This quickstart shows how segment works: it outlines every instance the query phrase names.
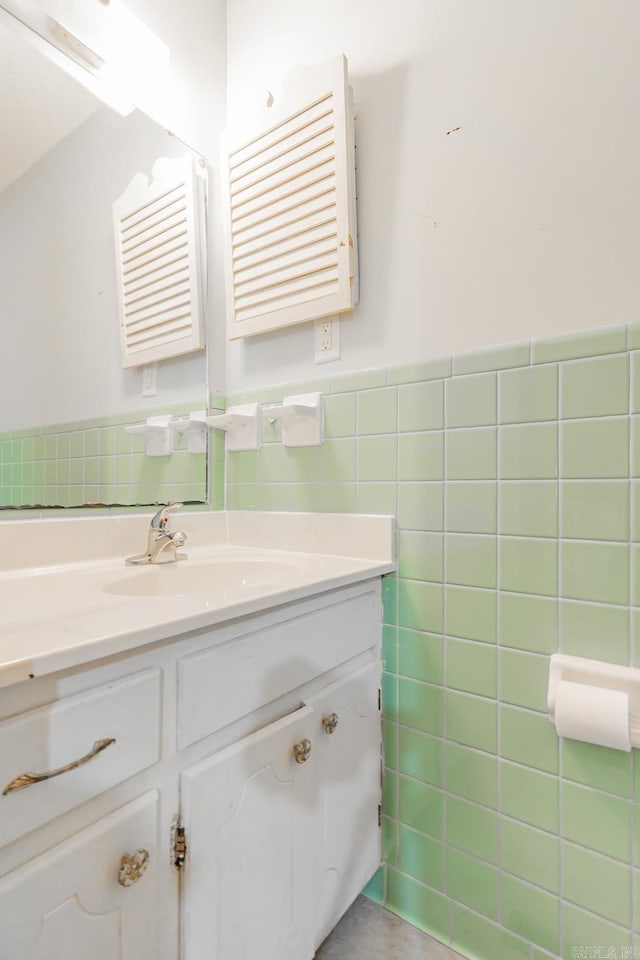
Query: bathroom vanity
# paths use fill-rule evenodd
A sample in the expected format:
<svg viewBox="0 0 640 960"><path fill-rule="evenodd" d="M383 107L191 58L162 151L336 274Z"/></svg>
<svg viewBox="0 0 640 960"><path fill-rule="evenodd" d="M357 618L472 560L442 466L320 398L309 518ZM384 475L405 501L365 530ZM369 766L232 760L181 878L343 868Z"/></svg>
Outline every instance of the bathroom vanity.
<svg viewBox="0 0 640 960"><path fill-rule="evenodd" d="M394 569L390 518L284 516L279 526L277 515L193 514L181 518L189 536L189 560L159 568L125 570L121 559L143 536L148 517L78 521L78 538L86 547L83 565L52 563L36 571L21 568L0 572L0 602L12 595L33 600L21 622L16 613L0 640L0 960L134 960L308 960L380 863L380 575ZM64 582L75 584L76 612L66 606ZM87 525L103 523L97 534L87 535Z"/></svg>

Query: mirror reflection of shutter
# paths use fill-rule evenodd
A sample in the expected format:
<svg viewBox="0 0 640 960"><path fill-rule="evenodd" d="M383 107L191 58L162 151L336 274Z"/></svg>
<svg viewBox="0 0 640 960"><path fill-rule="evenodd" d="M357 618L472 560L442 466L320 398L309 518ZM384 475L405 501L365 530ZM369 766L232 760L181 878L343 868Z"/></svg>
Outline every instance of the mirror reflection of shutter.
<svg viewBox="0 0 640 960"><path fill-rule="evenodd" d="M281 102L270 108L265 107L262 122L241 137L227 136L224 184L227 199L227 278L228 338L235 339L352 310L358 300L357 239L355 208L355 143L353 102L344 55L325 65L300 68L286 78L286 90Z"/></svg>
<svg viewBox="0 0 640 960"><path fill-rule="evenodd" d="M117 271L119 284L119 313L123 367L137 367L204 348L204 329L202 303L200 236L198 218L198 183L192 158L188 156L178 160L163 158L155 162L151 181L143 174L137 174L122 195L113 205Z"/></svg>

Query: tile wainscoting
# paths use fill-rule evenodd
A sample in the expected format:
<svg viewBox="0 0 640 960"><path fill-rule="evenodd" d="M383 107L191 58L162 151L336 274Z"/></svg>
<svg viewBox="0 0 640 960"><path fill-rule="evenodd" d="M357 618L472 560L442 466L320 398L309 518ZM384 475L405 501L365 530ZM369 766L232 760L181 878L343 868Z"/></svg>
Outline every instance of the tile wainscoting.
<svg viewBox="0 0 640 960"><path fill-rule="evenodd" d="M236 395L228 402L277 401L286 395L316 389L325 394L325 440L321 448L284 449L276 425L264 421L262 449L227 456L227 508L392 513L398 517L399 574L386 577L384 591L384 835L385 865L367 888L370 896L466 955L485 960L515 960L588 956L587 948L640 949L640 762L633 756L558 738L545 713L548 655L556 650L640 667L640 325L517 345L409 366L385 368Z"/></svg>
<svg viewBox="0 0 640 960"><path fill-rule="evenodd" d="M167 407L61 424L0 434L0 506L42 505L50 507L71 507L83 504L151 504L168 500L201 501L206 498L207 482L206 456L188 454L185 434L175 434L173 454L169 457L150 458L145 455L143 439L125 434L125 426L147 417L167 413ZM214 507L222 508L224 483L224 435L216 431L211 433L210 460ZM174 416L182 416L205 405L201 399L170 406ZM224 398L218 395L211 399L211 410L224 410Z"/></svg>

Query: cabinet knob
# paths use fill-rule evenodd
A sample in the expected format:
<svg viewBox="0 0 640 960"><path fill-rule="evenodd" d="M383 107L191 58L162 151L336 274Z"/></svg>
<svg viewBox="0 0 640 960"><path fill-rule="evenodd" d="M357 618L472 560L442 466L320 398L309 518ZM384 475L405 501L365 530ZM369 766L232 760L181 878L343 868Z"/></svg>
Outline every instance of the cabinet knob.
<svg viewBox="0 0 640 960"><path fill-rule="evenodd" d="M322 725L325 733L329 735L333 734L337 727L339 722L339 718L336 713L332 713L322 718Z"/></svg>
<svg viewBox="0 0 640 960"><path fill-rule="evenodd" d="M150 856L148 851L144 849L138 849L132 853L124 854L121 859L120 864L118 879L119 884L124 887L130 887L140 879L147 868Z"/></svg>
<svg viewBox="0 0 640 960"><path fill-rule="evenodd" d="M308 760L311 753L312 745L310 739L304 739L294 744L293 749L293 753L295 760L298 764L304 763Z"/></svg>

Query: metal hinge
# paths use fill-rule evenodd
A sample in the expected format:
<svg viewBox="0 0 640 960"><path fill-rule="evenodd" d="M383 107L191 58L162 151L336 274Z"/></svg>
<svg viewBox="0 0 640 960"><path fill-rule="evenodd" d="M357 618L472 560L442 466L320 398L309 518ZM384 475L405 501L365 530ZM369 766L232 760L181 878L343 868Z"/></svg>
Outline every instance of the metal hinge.
<svg viewBox="0 0 640 960"><path fill-rule="evenodd" d="M382 807L379 803L378 808L378 826L381 827L382 825Z"/></svg>
<svg viewBox="0 0 640 960"><path fill-rule="evenodd" d="M187 848L185 833L185 829L179 823L174 825L172 833L172 858L174 866L179 870L183 868L186 862Z"/></svg>

